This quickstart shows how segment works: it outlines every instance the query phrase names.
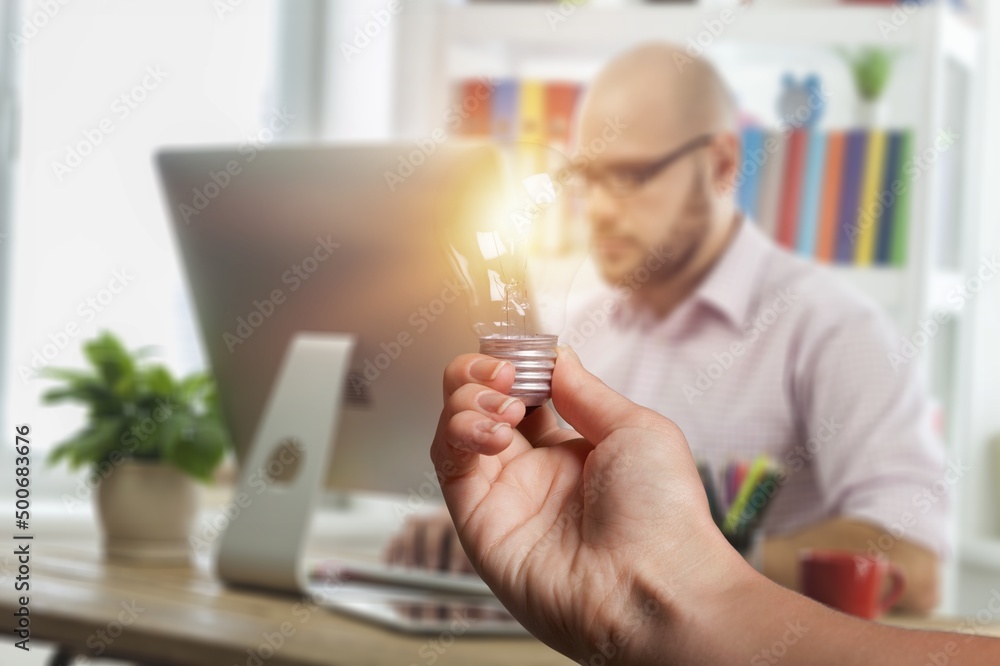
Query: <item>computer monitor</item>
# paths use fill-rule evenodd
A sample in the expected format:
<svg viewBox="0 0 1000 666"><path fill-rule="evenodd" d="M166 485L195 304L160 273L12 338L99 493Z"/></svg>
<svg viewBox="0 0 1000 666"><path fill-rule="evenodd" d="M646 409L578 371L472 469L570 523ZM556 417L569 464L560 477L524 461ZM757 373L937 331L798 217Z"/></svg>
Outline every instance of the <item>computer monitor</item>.
<svg viewBox="0 0 1000 666"><path fill-rule="evenodd" d="M428 156L411 144L276 147L252 152L238 149L165 150L156 157L201 329L204 347L219 388L222 411L234 439L238 460L244 459L289 342L297 332L338 332L356 335L356 345L328 476L328 487L405 493L420 489L423 497L434 476L428 452L442 402L441 378L444 365L457 354L476 350L477 341L467 321L465 300L443 250L437 228L466 213L472 184L486 182L497 169L497 154L481 145L440 145Z"/></svg>

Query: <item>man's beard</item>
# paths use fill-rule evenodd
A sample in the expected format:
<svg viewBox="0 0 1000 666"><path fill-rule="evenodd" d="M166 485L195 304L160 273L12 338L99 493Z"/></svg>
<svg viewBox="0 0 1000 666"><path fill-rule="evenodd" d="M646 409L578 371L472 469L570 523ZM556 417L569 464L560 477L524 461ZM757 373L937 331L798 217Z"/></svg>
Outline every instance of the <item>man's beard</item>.
<svg viewBox="0 0 1000 666"><path fill-rule="evenodd" d="M710 219L710 200L705 185L705 174L699 170L696 174L695 181L677 218L677 224L668 241L657 247L647 248L646 255L640 263L632 269L631 274L649 271L647 282L661 283L668 282L681 273L693 262L709 233ZM630 274L617 281L620 286L635 284L635 275ZM654 270L649 270L650 259L655 259L655 263L660 265Z"/></svg>

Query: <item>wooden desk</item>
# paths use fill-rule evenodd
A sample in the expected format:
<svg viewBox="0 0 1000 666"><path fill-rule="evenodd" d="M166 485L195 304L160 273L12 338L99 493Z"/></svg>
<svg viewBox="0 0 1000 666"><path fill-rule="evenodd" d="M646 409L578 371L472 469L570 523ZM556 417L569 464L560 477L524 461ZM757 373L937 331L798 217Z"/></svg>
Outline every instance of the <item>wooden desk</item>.
<svg viewBox="0 0 1000 666"><path fill-rule="evenodd" d="M531 637L503 638L449 637L410 636L373 626L318 607L305 618L306 608L293 615L293 609L302 599L228 589L210 575L207 560L190 569L156 569L106 564L93 544L72 545L36 542L32 555L30 604L32 640L55 642L74 654L96 656L97 649L104 646L100 656L162 665L195 666L267 665L275 666L391 664L397 666L433 664L520 664L565 666L574 663ZM295 630L269 658L266 636L280 637L282 624ZM12 590L0 597L0 611L7 619L16 608ZM263 647L258 663L248 651ZM124 621L129 622L115 638L110 637ZM3 630L11 631L8 619ZM104 631L107 642L97 632Z"/></svg>
<svg viewBox="0 0 1000 666"><path fill-rule="evenodd" d="M144 664L196 666L276 666L390 664L400 666L430 664L492 664L565 665L573 663L532 638L506 638L444 637L415 637L386 630L318 608L307 616L292 611L299 599L227 589L211 576L205 559L191 569L154 569L105 563L94 544L46 544L33 552L30 600L32 639L55 642L73 654L99 656L139 661ZM981 634L1000 636L1000 625L965 624L955 619L888 617L885 623L912 628L952 630L972 629ZM267 635L280 635L283 622L295 630L268 659ZM16 608L10 591L0 597L0 612L7 618ZM134 620L127 608L135 608ZM262 658L259 663L249 649ZM118 635L118 627L127 622Z"/></svg>

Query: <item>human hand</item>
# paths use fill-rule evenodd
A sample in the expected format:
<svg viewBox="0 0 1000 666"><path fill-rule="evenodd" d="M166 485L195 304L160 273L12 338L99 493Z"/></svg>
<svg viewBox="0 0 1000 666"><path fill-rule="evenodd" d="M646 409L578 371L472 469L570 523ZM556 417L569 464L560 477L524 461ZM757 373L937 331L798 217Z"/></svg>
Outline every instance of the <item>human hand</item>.
<svg viewBox="0 0 1000 666"><path fill-rule="evenodd" d="M719 589L730 575L749 569L712 522L703 489L684 436L673 422L624 398L584 370L574 352L561 347L553 376L553 403L574 430L560 429L553 413L545 406L526 419L524 404L505 395L515 379L513 366L482 355L463 355L450 364L445 373L445 403L431 451L442 490L463 545L477 571L514 616L543 641L573 658L587 657L597 650L628 650L638 661L663 659L662 643L655 654L644 653L642 641L631 640L651 628L662 633L683 625L686 606L707 590Z"/></svg>
<svg viewBox="0 0 1000 666"><path fill-rule="evenodd" d="M390 540L383 554L383 558L388 564L450 572L473 573L474 569L459 541L453 522L446 507L442 507L433 513L409 515L401 528Z"/></svg>

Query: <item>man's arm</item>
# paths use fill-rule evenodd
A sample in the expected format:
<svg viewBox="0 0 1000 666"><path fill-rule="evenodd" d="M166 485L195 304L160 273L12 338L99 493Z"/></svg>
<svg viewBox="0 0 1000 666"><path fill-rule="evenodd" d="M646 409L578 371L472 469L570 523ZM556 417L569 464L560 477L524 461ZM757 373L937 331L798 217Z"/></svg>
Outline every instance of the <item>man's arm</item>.
<svg viewBox="0 0 1000 666"><path fill-rule="evenodd" d="M498 361L473 354L455 359L445 374L447 400L430 450L447 504L469 558L503 604L535 636L580 663L663 664L734 666L781 663L809 666L900 666L946 662L951 666L994 666L1000 659L1000 641L977 636L906 630L864 621L830 609L770 582L747 565L727 544L710 517L706 497L684 436L673 422L625 400L585 371L572 353L561 349L553 375L553 400L576 430L516 429L525 413L520 403L504 408L514 376L511 366L486 374L494 380L476 381L476 367L496 368Z"/></svg>
<svg viewBox="0 0 1000 666"><path fill-rule="evenodd" d="M832 548L867 552L874 547L901 568L906 579L906 587L896 609L925 614L936 608L939 601L939 559L936 554L911 541L893 538L890 546L884 550L879 547L880 539L884 544L886 532L871 523L845 518L837 518L810 527L792 534L768 538L764 543L763 573L775 582L794 590L801 591L799 575L799 554L805 548Z"/></svg>

